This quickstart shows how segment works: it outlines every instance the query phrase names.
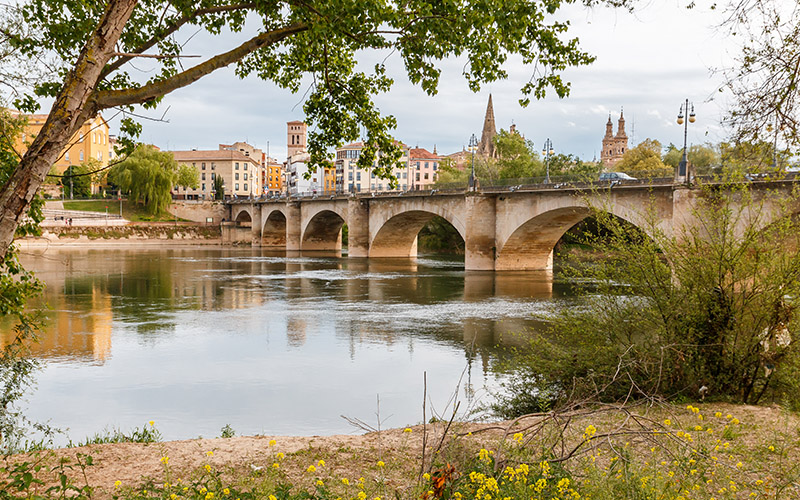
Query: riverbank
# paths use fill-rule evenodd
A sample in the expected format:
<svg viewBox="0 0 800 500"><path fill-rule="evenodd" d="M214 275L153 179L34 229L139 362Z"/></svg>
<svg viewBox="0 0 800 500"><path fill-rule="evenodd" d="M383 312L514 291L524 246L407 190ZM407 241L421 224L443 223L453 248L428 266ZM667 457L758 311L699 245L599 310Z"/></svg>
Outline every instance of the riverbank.
<svg viewBox="0 0 800 500"><path fill-rule="evenodd" d="M140 223L121 226L94 226L43 228L42 235L37 237L16 238L15 242L20 249L27 249L46 248L52 246L64 247L113 246L183 244L202 245L222 245L220 226L216 225L204 225L180 223Z"/></svg>
<svg viewBox="0 0 800 500"><path fill-rule="evenodd" d="M308 491L320 498L432 498L434 490L443 498L474 497L475 490L489 485L491 498L528 498L535 488L562 494L571 489L570 498L630 498L628 487L663 498L798 498L800 487L798 480L800 418L779 408L720 404L656 405L639 403L624 408L612 406L578 407L556 414L543 414L513 421L479 424L442 422L357 435L296 437L252 436L151 443L128 443L93 445L7 458L7 463L41 459L52 465L59 460L74 463L93 457L83 476L77 468L72 469L70 479L79 487L86 483L94 488L94 498L267 498L271 495L287 499L299 491ZM516 494L509 488L525 481L525 487Z"/></svg>

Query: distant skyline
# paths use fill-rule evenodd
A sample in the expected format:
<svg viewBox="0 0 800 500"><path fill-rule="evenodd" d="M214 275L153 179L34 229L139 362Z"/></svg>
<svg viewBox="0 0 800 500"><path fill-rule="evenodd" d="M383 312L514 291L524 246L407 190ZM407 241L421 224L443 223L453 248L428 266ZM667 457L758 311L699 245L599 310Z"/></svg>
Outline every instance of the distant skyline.
<svg viewBox="0 0 800 500"><path fill-rule="evenodd" d="M581 47L598 58L592 65L567 70L563 77L572 84L570 96L562 100L552 95L525 108L519 107L520 87L529 79L531 69L508 60L509 79L484 86L479 93L471 93L461 73L464 61L448 60L441 63L442 72L438 95L431 97L406 80L399 56L390 56L386 65L395 82L392 92L374 97L382 113L394 115L399 123L394 136L405 143L446 154L462 150L474 133L479 139L488 97L492 93L498 131L512 125L538 148L550 137L557 153L573 153L585 160L599 159L601 143L609 113L615 126L623 108L630 147L648 138L683 146L683 129L675 120L680 106L687 98L694 103L697 122L689 126L688 143L693 144L724 141L726 134L720 123L725 110L725 94L717 92L723 78L710 70L728 65L735 48L715 25L722 20L722 12L684 8L685 2L669 0L644 4L632 14L622 10L568 5L563 12L572 24L569 35L580 38ZM303 120L302 101L306 86L296 95L253 77L239 81L231 68L225 68L187 87L165 97L160 108L149 116L164 116L168 123L143 120L141 140L167 150L216 149L219 143L245 141L266 151L281 161L286 157L286 121ZM187 53L208 55L220 48L220 40L201 32L187 44ZM222 38L226 46L235 44L242 34L227 34ZM365 66L374 63L367 54L361 61ZM146 72L149 64L141 61L136 67ZM111 121L112 131L118 129L118 118ZM384 54L372 55L383 60Z"/></svg>

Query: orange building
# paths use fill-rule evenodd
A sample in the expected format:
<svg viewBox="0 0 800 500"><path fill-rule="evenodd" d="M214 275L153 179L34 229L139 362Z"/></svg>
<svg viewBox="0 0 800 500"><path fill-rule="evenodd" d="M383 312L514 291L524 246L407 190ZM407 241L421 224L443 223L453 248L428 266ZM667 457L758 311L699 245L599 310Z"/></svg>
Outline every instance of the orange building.
<svg viewBox="0 0 800 500"><path fill-rule="evenodd" d="M85 164L91 159L96 160L101 167L107 166L112 156L113 148L109 133L109 126L102 116L98 115L83 124L80 129L70 140L66 148L54 164L58 174L63 173L69 166ZM22 134L15 143L18 153L23 154L44 125L47 115L43 114L27 115L27 123ZM12 116L18 116L22 113L11 111Z"/></svg>

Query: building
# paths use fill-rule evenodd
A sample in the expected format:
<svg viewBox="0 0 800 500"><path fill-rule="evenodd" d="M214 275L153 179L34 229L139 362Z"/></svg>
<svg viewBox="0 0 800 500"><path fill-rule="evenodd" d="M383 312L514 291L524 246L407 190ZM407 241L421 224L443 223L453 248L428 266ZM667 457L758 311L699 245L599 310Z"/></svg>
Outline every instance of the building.
<svg viewBox="0 0 800 500"><path fill-rule="evenodd" d="M305 152L307 151L307 125L301 121L291 121L287 123L287 157L290 158L298 153Z"/></svg>
<svg viewBox="0 0 800 500"><path fill-rule="evenodd" d="M108 124L100 114L86 121L71 139L62 153L53 165L56 173L60 175L71 166L75 166L91 164L92 169L99 169L108 165L113 156L113 145ZM26 115L27 122L23 129L22 135L16 138L14 146L17 152L21 155L27 151L28 147L42 128L48 115L44 114ZM9 110L10 114L15 117L24 116L19 111ZM92 192L96 192L97 185L92 184Z"/></svg>
<svg viewBox="0 0 800 500"><path fill-rule="evenodd" d="M262 176L262 181L261 183L264 194L273 195L282 194L284 191L284 167L275 159L264 155L262 162L263 166Z"/></svg>
<svg viewBox="0 0 800 500"><path fill-rule="evenodd" d="M605 136L602 141L601 161L605 169L611 168L621 161L624 154L627 150L628 146L628 138L625 132L625 121L622 111L621 111L618 123L617 135L613 135L613 126L610 114L606 126Z"/></svg>
<svg viewBox="0 0 800 500"><path fill-rule="evenodd" d="M417 190L422 189L435 183L438 178L438 170L441 157L422 148L411 148L409 151L409 160L411 179L411 185L413 190Z"/></svg>
<svg viewBox="0 0 800 500"><path fill-rule="evenodd" d="M335 188L337 192L353 193L366 192L382 192L396 190L408 191L411 187L413 176L411 176L409 160L409 149L404 143L398 143L402 149L402 155L398 163L392 171L397 180L398 184L394 189L390 185L390 179L380 179L373 173L372 168L365 170L358 167L357 163L364 146L364 142L355 142L341 147L336 150L335 169L336 181ZM373 166L377 166L377 159L373 162Z"/></svg>
<svg viewBox="0 0 800 500"><path fill-rule="evenodd" d="M217 150L205 150L171 151L177 163L190 165L197 169L200 174L200 185L198 189L176 187L173 193L178 199L214 199L214 183L217 176L221 176L224 183L225 198L259 197L261 193L260 173L260 163L257 159L245 154L241 151L230 149L221 149Z"/></svg>
<svg viewBox="0 0 800 500"><path fill-rule="evenodd" d="M286 186L288 195L312 195L335 194L335 171L333 165L325 167L319 167L313 172L309 172L309 164L310 155L306 152L301 152L295 154L287 160L286 173Z"/></svg>

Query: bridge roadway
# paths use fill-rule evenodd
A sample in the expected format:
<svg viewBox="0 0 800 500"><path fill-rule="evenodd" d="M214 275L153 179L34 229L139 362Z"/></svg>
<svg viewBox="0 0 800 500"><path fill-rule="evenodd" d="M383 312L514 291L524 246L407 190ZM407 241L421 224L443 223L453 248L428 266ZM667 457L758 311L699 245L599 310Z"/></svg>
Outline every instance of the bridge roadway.
<svg viewBox="0 0 800 500"><path fill-rule="evenodd" d="M703 190L663 180L647 184L631 183L574 186L553 184L528 188L524 187L473 191L421 191L273 199L240 199L227 202L230 222L223 224L223 240L227 242L249 242L253 245L293 251L336 251L342 248L342 226L348 225L348 258L416 257L417 252L417 234L435 216L442 216L458 231L465 243L465 270L539 270L552 268L554 246L566 231L589 215L594 208L605 210L647 231L646 217L655 217L656 227L670 234L682 225L695 224L693 207ZM751 182L753 189L764 193L776 189L789 192L796 180L792 178L778 181Z"/></svg>

